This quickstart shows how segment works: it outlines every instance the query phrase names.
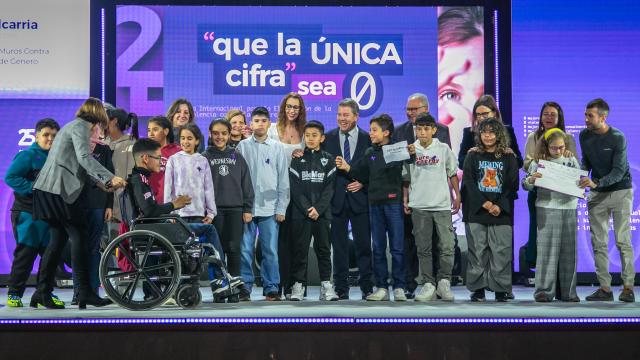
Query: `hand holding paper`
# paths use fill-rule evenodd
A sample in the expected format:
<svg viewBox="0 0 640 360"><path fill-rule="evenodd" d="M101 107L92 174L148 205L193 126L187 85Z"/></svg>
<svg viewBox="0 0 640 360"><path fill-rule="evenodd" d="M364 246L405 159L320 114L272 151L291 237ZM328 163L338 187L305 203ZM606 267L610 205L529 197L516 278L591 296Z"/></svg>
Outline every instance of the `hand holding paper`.
<svg viewBox="0 0 640 360"><path fill-rule="evenodd" d="M384 145L382 148L384 158L386 163L397 161L403 161L409 159L410 157L408 149L407 141L403 141L388 145Z"/></svg>

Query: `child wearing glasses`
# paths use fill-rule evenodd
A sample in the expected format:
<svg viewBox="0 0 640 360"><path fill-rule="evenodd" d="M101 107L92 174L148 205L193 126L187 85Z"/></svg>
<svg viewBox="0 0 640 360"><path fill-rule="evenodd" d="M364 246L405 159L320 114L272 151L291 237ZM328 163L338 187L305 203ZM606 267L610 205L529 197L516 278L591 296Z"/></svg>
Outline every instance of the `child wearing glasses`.
<svg viewBox="0 0 640 360"><path fill-rule="evenodd" d="M545 160L565 166L576 168L580 167L579 163L575 156L565 157L565 151L570 142L566 134L558 128L553 128L546 131L538 145L534 158L529 167L528 174L523 180L523 189L530 191L535 188L537 192L536 207L537 231L537 251L534 298L536 302L549 302L556 298L562 301L573 302L580 302L576 290L577 275L576 270L576 242L577 220L576 211L578 198L540 187L535 187L536 179L543 177L538 171L540 160Z"/></svg>

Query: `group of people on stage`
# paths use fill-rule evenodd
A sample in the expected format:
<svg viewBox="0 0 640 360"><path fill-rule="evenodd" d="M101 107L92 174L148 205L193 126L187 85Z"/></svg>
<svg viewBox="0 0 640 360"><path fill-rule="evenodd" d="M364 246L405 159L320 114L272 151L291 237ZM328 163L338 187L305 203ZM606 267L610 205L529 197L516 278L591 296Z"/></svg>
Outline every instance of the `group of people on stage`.
<svg viewBox="0 0 640 360"><path fill-rule="evenodd" d="M613 216L616 243L621 255L623 288L618 300L633 303L634 267L629 225L633 194L624 134L608 124L609 107L602 98L588 102L585 112L586 128L579 135L583 161L578 160L574 138L565 131L563 109L554 101L542 105L539 128L528 136L524 156L520 153L512 127L504 124L494 98L484 94L474 104L472 126L464 129L457 158L451 148L449 129L430 116L427 96L417 93L409 96L406 106L407 121L396 128L390 115L383 114L370 118L368 134L358 124L360 110L356 101L347 98L338 103L337 128L326 132L322 123L308 119L302 96L291 92L283 98L274 124L266 107L256 107L248 114L232 109L225 118L213 119L208 128L208 142L195 122L193 106L185 99L176 100L165 115L148 119L148 138L138 139L136 115L91 98L80 107L75 119L62 128L51 118L37 122L35 143L17 154L4 179L15 192L11 218L17 244L9 280L8 306L21 307L26 282L38 254L42 256L35 294L31 298L31 307L64 308L65 304L53 294L55 271L66 243L70 239L75 292L73 301L80 307L109 305L110 301L99 297L98 261L100 240L105 222L120 222L122 232L127 230L115 199L128 183L140 215L149 217L175 212L185 219L202 241L211 242L225 260L232 282L242 284L239 300L249 302L255 280L253 267L257 240L262 256L259 268L266 301L306 299L308 252L312 237L321 281L320 301L349 300L349 224L352 232L362 298L371 301L402 301L455 300L451 288L455 235L451 217L461 209L469 248L465 280L472 301L486 301L485 290L494 291L496 302L512 299L512 277L514 201L520 184L529 192L530 230L529 249L533 248L536 267L534 300L580 302L576 289L576 198L536 186L541 159L591 172L578 186L590 189L587 199L596 270L600 286L587 300L613 301L607 246L609 217ZM382 146L407 140L410 160L386 161ZM229 282L213 267L209 273L214 300ZM391 253L391 275L388 271L387 243ZM519 182L519 169L527 175ZM418 290L418 278L425 284Z"/></svg>

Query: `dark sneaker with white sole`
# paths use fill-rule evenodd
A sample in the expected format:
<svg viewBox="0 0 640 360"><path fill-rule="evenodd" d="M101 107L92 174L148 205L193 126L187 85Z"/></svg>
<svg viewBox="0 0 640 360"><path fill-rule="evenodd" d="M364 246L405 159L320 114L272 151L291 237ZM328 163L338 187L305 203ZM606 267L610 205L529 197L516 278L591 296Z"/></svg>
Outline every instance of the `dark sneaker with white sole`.
<svg viewBox="0 0 640 360"><path fill-rule="evenodd" d="M584 298L588 301L612 301L614 300L613 293L612 291L607 291L601 288L599 288L591 294Z"/></svg>

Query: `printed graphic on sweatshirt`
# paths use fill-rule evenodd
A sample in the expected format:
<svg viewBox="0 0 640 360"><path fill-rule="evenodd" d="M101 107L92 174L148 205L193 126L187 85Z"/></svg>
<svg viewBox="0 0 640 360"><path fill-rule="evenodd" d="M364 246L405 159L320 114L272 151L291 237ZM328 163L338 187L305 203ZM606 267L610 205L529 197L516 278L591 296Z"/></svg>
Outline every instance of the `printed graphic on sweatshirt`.
<svg viewBox="0 0 640 360"><path fill-rule="evenodd" d="M439 164L440 160L437 155L432 156L424 155L422 156L416 157L415 165L418 166L435 166Z"/></svg>
<svg viewBox="0 0 640 360"><path fill-rule="evenodd" d="M478 170L478 180L479 178L478 186L479 190L483 192L490 192L501 193L503 184L502 174L501 172L503 168L504 164L502 162L494 161L479 161Z"/></svg>

